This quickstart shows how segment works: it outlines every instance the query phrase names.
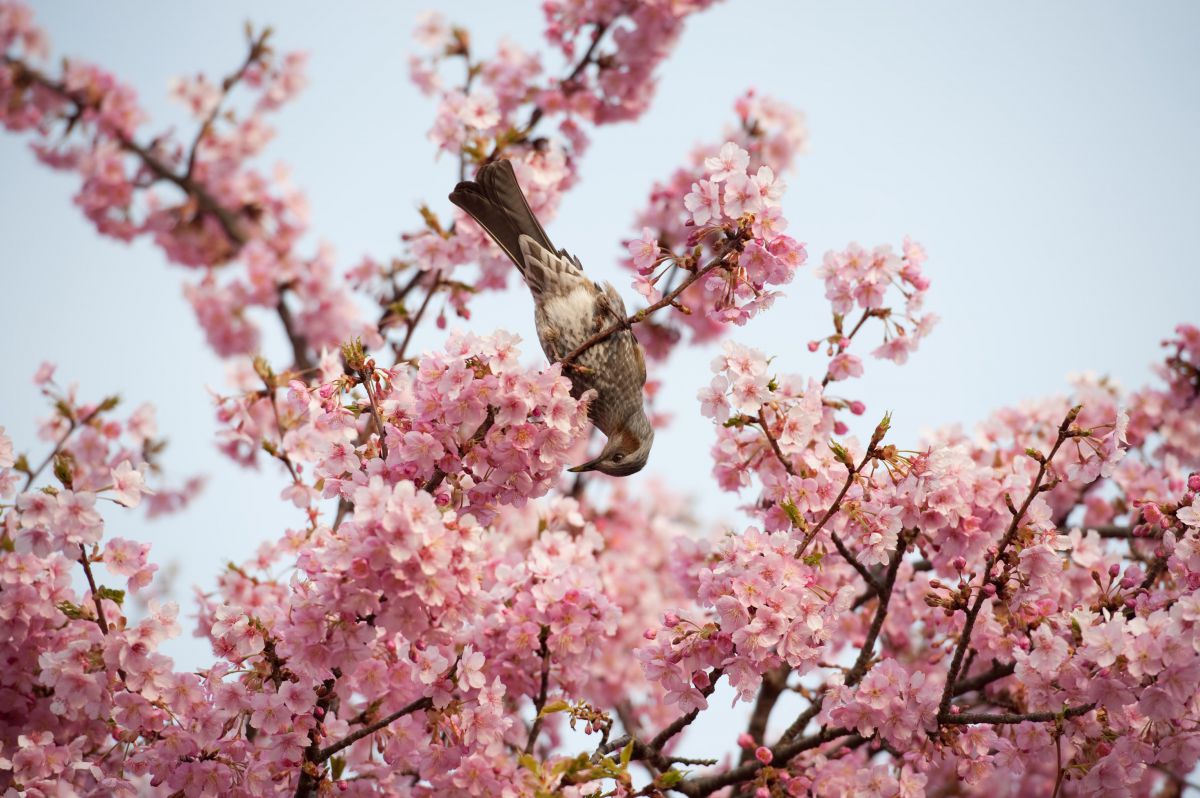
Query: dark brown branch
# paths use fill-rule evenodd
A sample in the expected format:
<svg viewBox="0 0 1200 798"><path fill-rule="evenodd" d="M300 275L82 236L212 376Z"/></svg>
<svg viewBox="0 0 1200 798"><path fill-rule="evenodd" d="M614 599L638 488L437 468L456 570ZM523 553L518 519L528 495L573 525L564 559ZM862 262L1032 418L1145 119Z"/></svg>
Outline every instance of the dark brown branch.
<svg viewBox="0 0 1200 798"><path fill-rule="evenodd" d="M322 749L318 752L316 762L323 762L359 740L384 728L400 718L418 711L431 709L433 705L431 697L424 697L414 701L402 708L350 734L341 740Z"/></svg>
<svg viewBox="0 0 1200 798"><path fill-rule="evenodd" d="M875 446L877 442L874 437L858 466L848 466L848 473L841 489L834 501L816 525L806 533L794 556L798 559L802 556L807 547L826 524L840 508L842 502L858 474L875 454Z"/></svg>
<svg viewBox="0 0 1200 798"><path fill-rule="evenodd" d="M386 462L389 452L386 440L386 430L384 426L373 386L373 374L364 369L357 374L361 381L367 394L374 423L378 432L382 459Z"/></svg>
<svg viewBox="0 0 1200 798"><path fill-rule="evenodd" d="M325 760L320 757L321 749L319 744L320 724L313 726L308 733L309 744L305 749L294 798L311 798L317 794L323 774L320 764ZM320 720L324 718L337 699L335 688L337 679L341 675L339 670L335 668L332 677L324 681L317 691L317 700L313 714Z"/></svg>
<svg viewBox="0 0 1200 798"><path fill-rule="evenodd" d="M541 671L539 692L534 701L535 716L527 738L525 749L525 754L532 754L535 745L543 723L542 711L545 706L547 700L551 659L547 643L550 627L542 626L539 636L539 655L541 659Z"/></svg>
<svg viewBox="0 0 1200 798"><path fill-rule="evenodd" d="M435 276L434 284L430 288L416 314L405 321L407 327L404 339L399 347L396 351L396 358L397 362L404 360L407 349L418 326L440 284L440 280Z"/></svg>
<svg viewBox="0 0 1200 798"><path fill-rule="evenodd" d="M878 592L881 588L880 584L871 573L854 555L845 545L836 532L831 532L830 535L832 542L839 553L863 578L866 582L869 588Z"/></svg>
<svg viewBox="0 0 1200 798"><path fill-rule="evenodd" d="M975 676L961 679L954 685L954 695L959 695L983 688L995 681L1013 674L1015 670L1015 663L1011 662L1001 663L997 662L988 670L980 673Z"/></svg>
<svg viewBox="0 0 1200 798"><path fill-rule="evenodd" d="M749 779L764 766L755 758L726 772L686 780L671 788L692 798L705 796L731 785L737 784ZM778 745L772 749L774 763L783 764L804 751L813 749L838 738L851 734L851 730L839 727L820 731L814 735L785 744Z"/></svg>
<svg viewBox="0 0 1200 798"><path fill-rule="evenodd" d="M951 725L986 724L1009 725L1018 724L1024 722L1051 722L1059 719L1071 718L1086 714L1095 708L1095 703L1072 707L1060 712L1009 713L1005 714L971 713L951 714L944 718L939 719L939 723Z"/></svg>
<svg viewBox="0 0 1200 798"><path fill-rule="evenodd" d="M1048 456L1039 456L1039 467L1024 501L1019 509L1012 508L1013 517L1009 527L994 554L988 556L983 572L982 583L966 613L965 623L949 667L946 683L939 707L939 719L948 718L952 695L970 640L974 625L987 594L982 588L993 579L992 570L1014 538L1029 507L1040 491L1050 463L1065 441L1072 437L1071 427L1082 406L1076 406L1070 410L1058 430L1054 445Z"/></svg>
<svg viewBox="0 0 1200 798"><path fill-rule="evenodd" d="M84 546L80 543L80 556L79 561L83 568L85 574L97 613L97 622L103 634L106 635L110 632L102 604L102 602L90 565L89 559Z"/></svg>

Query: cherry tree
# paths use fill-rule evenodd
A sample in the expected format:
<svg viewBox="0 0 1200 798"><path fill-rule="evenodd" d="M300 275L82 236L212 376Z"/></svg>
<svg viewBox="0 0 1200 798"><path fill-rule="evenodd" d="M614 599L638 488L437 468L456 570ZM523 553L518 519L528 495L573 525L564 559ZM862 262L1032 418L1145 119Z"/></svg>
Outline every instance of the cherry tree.
<svg viewBox="0 0 1200 798"><path fill-rule="evenodd" d="M788 349L765 354L735 342L810 258L783 214L784 176L806 142L804 119L789 105L748 90L731 109L727 127L682 156L632 218L624 265L646 306L629 316L655 371L679 348L725 339L709 384L674 423L713 428L712 484L743 499L749 527L712 530L690 519L684 497L641 479L567 478L588 444L587 396L573 397L565 368L522 356L514 335L471 326L473 298L514 284L509 263L479 228L435 194L390 256L342 264L299 243L308 229L302 192L256 165L273 137L272 115L305 87L304 55L275 51L268 31L248 30L245 59L224 76L182 77L171 91L196 119L189 134L156 131L119 75L69 57L56 59L27 5L0 0L0 122L47 166L78 178L74 202L102 237L149 240L187 274L184 291L211 348L238 366L236 384L216 405L219 444L233 468L274 467L284 500L306 521L265 541L251 561L229 565L195 609L197 633L212 645L209 665L180 671L158 646L180 631L179 608L159 595L150 546L107 534L100 503L156 513L181 511L197 487L158 484L162 447L152 407L81 395L48 364L33 377L49 406L36 442L0 438L0 785L7 795L256 795L687 796L1178 795L1200 756L1200 328L1181 324L1165 343L1155 383L1126 393L1103 379L1080 378L1069 394L1000 410L970 434L949 426L926 441L893 442L885 415L865 441L850 434L847 420L866 411L852 384L873 358L903 363L934 328L923 247L913 240L826 252L815 266L833 321L806 346L828 357L823 376L791 374ZM544 41L571 65L560 75L511 43L489 49L433 13L420 18L410 78L437 104L428 139L468 176L485 161L510 158L535 212L547 220L574 185L593 129L637 120L654 100L654 71L706 0L546 2ZM748 708L746 727L705 742L710 759L679 757L677 745L723 681ZM458 315L457 329L424 354L411 345L436 306ZM263 325L278 325L291 345L289 364L258 356ZM779 736L767 734L774 710L801 705Z"/></svg>

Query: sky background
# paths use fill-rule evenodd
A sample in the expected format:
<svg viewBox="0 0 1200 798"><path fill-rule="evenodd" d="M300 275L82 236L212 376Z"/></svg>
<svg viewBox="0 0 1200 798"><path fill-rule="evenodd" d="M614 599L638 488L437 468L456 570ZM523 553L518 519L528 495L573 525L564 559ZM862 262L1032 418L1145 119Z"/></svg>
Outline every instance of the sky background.
<svg viewBox="0 0 1200 798"><path fill-rule="evenodd" d="M828 304L813 272L823 253L851 242L897 244L909 233L928 248L929 308L942 323L905 367L868 359L866 377L844 386L844 393L866 401L870 423L891 409L895 443L915 444L923 430L950 423L974 424L994 408L1066 389L1068 374L1091 370L1133 388L1148 380L1162 341L1180 321L1200 322L1200 274L1192 252L1200 214L1200 4L1188 2L924 3L729 0L691 19L673 56L661 68L657 99L642 121L600 129L549 232L556 242L579 254L592 277L612 280L633 304L628 276L614 265L653 180L667 176L697 141L719 144L735 98L749 86L805 109L812 145L791 174L783 206L791 235L807 243L811 259L773 309L731 335L776 357L779 370L820 376L826 361L803 344L830 331ZM120 392L130 409L145 400L157 405L168 478L205 473L209 486L187 512L148 523L133 513L109 513L108 534L152 541L154 561L179 568L174 594L188 613L192 584L208 590L224 562L245 560L259 543L303 522L294 508L275 499L284 482L273 466L251 474L220 458L212 442L216 424L206 387L224 388L225 366L208 348L180 289L189 275L144 241L130 246L99 238L70 201L78 180L40 167L18 136L0 137L0 419L20 450L43 456L34 421L47 412L29 378L43 359L58 363L60 381L78 381L86 398ZM421 201L444 213L457 168L425 140L434 107L406 79L413 21L426 2L319 5L311 2L165 3L141 0L119 4L33 3L55 53L101 63L135 87L152 120L146 130L193 129L166 96L169 78L199 71L221 77L244 58L243 22L273 25L277 49L309 51L309 89L274 119L278 132L266 161L287 163L312 204L312 240L334 244L343 268L367 254L384 258L400 252L398 235L416 226ZM662 403L677 419L658 435L650 466L633 480L657 478L690 495L703 522L737 524L737 497L716 493L709 478L711 427L697 415L696 391L710 379L710 349L678 352L665 371ZM471 28L475 51L487 54L502 36L543 51L539 2L439 2L448 19ZM540 358L526 297L516 292L477 301L470 326L481 333L502 327L521 334L527 360ZM182 668L200 665L210 654L186 633L166 646ZM688 748L696 750L729 719L718 711L699 726ZM275 362L286 362L281 336L266 347ZM547 52L544 62L555 75L560 61ZM429 331L417 349L436 345Z"/></svg>

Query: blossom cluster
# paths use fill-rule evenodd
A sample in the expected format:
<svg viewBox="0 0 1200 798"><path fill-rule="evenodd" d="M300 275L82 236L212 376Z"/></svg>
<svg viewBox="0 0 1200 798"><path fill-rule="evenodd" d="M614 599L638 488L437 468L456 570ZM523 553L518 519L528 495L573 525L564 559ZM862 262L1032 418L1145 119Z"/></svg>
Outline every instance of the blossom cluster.
<svg viewBox="0 0 1200 798"><path fill-rule="evenodd" d="M749 91L735 102L736 125L725 130L726 142L718 147L703 145L692 149L685 166L674 171L666 181L653 183L647 206L635 218L642 235L628 244L629 257L622 265L635 272L634 287L651 301L657 301L688 274L703 267L705 257L721 259L721 264L688 286L677 301L690 312L675 318L675 323L689 330L695 342L710 340L723 333L729 323L742 324L760 310L768 307L779 294L768 287L786 284L808 257L804 245L784 233L788 225L779 204L787 183L781 178L807 143L807 132L802 114L775 99ZM651 357L662 358L681 338L681 327L657 321L644 325L641 337ZM722 242L732 236L740 241L737 253L725 253Z"/></svg>

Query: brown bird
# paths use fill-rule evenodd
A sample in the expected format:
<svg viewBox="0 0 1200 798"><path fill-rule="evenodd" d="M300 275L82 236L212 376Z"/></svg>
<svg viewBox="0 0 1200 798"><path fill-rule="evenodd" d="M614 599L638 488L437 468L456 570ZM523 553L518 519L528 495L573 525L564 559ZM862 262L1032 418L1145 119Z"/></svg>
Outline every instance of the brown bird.
<svg viewBox="0 0 1200 798"><path fill-rule="evenodd" d="M532 292L535 305L535 325L541 345L550 362L561 361L594 335L627 319L624 303L612 284L597 285L584 274L579 259L562 250L556 250L528 205L509 161L501 160L482 166L474 181L459 182L449 198L483 228L515 264ZM589 418L609 439L597 458L569 470L577 472L595 470L614 476L626 476L644 468L655 436L643 406L643 389L646 379L644 354L629 326L587 348L565 366L575 397L592 388L597 394L589 406Z"/></svg>

